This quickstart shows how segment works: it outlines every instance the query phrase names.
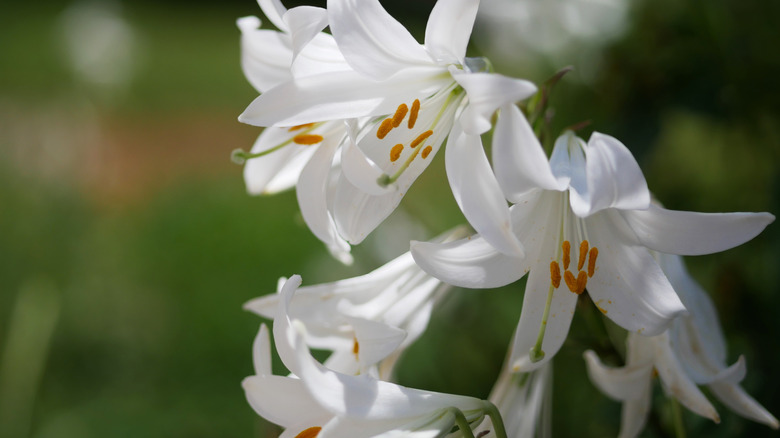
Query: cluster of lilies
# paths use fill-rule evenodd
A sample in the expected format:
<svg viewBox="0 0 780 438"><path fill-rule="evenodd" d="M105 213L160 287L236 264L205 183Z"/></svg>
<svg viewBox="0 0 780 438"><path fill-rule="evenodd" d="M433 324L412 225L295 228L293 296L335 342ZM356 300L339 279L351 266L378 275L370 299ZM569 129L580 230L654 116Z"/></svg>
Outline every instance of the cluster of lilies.
<svg viewBox="0 0 780 438"><path fill-rule="evenodd" d="M590 378L601 391L623 403L620 437L635 437L642 431L649 413L653 378L657 375L669 395L694 412L718 422L720 416L699 387L705 384L722 403L741 415L778 429L778 421L739 386L746 372L744 357L728 366L724 338L711 300L685 269L681 256L708 254L729 249L753 238L775 219L770 213L699 213L664 209L653 199L639 165L627 147L611 135L594 132L587 142L568 129L559 135L548 158L527 115L518 106L539 92L534 83L493 73L487 60L464 57L479 4L479 0L438 0L432 10L422 45L375 0L327 0L327 8L300 6L288 10L277 0L258 0L264 15L278 30L261 29L258 17L241 18L242 68L259 94L238 120L265 128L250 151L234 150L233 159L244 164L244 176L249 194L271 194L294 187L304 222L338 260L351 264L350 245L357 245L389 216L442 147L451 191L475 235L459 227L430 242L410 242L410 251L366 275L321 285L303 286L300 275L280 280L278 292L247 302L246 309L273 320L273 342L290 376L272 374L269 329L262 324L253 347L255 374L242 382L249 403L258 414L285 429L281 437L531 437L550 432L543 420L551 383L551 361L567 337L579 295L586 293L605 316L629 332L624 367L605 366L592 350L584 354ZM403 351L424 333L434 307L452 286L481 289L508 285L528 274L519 321L505 365L488 400L407 388L393 382L393 369ZM492 130L491 160L486 154L481 135ZM332 351L323 364L311 355L310 348Z"/></svg>

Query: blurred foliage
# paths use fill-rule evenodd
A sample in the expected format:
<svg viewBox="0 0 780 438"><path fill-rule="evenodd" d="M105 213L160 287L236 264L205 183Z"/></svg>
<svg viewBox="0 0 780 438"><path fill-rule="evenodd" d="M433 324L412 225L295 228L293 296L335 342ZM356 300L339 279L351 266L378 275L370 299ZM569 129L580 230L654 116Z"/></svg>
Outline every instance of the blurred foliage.
<svg viewBox="0 0 780 438"><path fill-rule="evenodd" d="M259 199L245 196L240 168L229 164L229 150L249 145L260 131L234 121L255 94L240 72L236 17L260 13L254 1L190 2L180 1L123 3L119 13L134 30L138 49L131 80L114 89L83 80L70 66L62 47L61 16L67 5L56 2L13 3L0 18L0 218L0 352L6 348L17 303L29 284L49 284L60 308L32 402L29 424L31 437L223 437L274 436L279 429L257 418L244 399L239 381L252 372L250 348L260 320L240 309L245 300L274 290L277 277L301 273L307 285L365 273L402 251L404 213L393 215L399 226L387 224L356 250L356 265L347 269L334 262L301 222L293 192ZM553 94L553 133L588 118L594 122L588 129L615 134L637 154L655 196L670 208L705 211L778 211L780 135L780 60L773 46L780 37L775 22L780 4L761 0L635 1L628 34L599 52L593 66L576 66ZM428 333L410 349L397 374L409 386L487 397L519 315L524 281L493 291L454 290L435 313ZM777 340L780 324L772 312L779 307L780 232L774 224L755 241L723 254L688 259L692 274L712 293L729 339L731 362L744 353L749 371L743 386L773 413L780 413ZM587 380L581 352L594 347L619 363L621 355L604 342L604 321L587 300L581 300L568 342L555 362L554 436L615 436L620 406L600 394ZM424 239L464 221L447 189L441 155L404 200L405 211L419 223L411 237ZM723 420L719 427L686 412L684 418L690 436L768 436L771 430L739 418L716 403ZM384 2L420 38L432 1ZM502 73L543 81L563 66L546 61L531 66L493 59ZM644 436L668 436L669 411L660 387L655 390L657 411ZM577 72L596 69L591 81ZM11 436L9 428L0 427L0 437Z"/></svg>

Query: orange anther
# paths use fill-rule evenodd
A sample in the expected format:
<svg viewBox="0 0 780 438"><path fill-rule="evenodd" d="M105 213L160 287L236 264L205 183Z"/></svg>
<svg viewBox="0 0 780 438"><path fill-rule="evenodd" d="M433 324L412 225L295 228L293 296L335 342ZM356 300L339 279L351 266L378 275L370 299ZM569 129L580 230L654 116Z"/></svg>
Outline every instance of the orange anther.
<svg viewBox="0 0 780 438"><path fill-rule="evenodd" d="M568 269L570 264L570 252L571 246L570 241L566 240L562 242L563 257L563 261L564 269Z"/></svg>
<svg viewBox="0 0 780 438"><path fill-rule="evenodd" d="M322 428L317 426L313 427L311 427L304 430L298 434L295 438L314 438L318 435Z"/></svg>
<svg viewBox="0 0 780 438"><path fill-rule="evenodd" d="M293 139L294 143L302 145L311 145L319 143L323 141L323 137L319 135L302 134L300 135L296 135Z"/></svg>
<svg viewBox="0 0 780 438"><path fill-rule="evenodd" d="M551 281L553 288L557 289L560 285L561 279L560 267L557 261L552 261L550 264Z"/></svg>
<svg viewBox="0 0 780 438"><path fill-rule="evenodd" d="M398 127L401 123L406 115L408 111L408 107L407 105L402 103L403 104L399 105L393 117L393 127Z"/></svg>
<svg viewBox="0 0 780 438"><path fill-rule="evenodd" d="M404 147L403 146L402 144L397 144L391 149L390 154L390 158L392 162L393 162L397 161L400 157Z"/></svg>
<svg viewBox="0 0 780 438"><path fill-rule="evenodd" d="M594 275L595 271L596 260L598 256L599 250L595 247L593 247L590 251L589 255L588 268L588 277L592 277Z"/></svg>
<svg viewBox="0 0 780 438"><path fill-rule="evenodd" d="M420 108L420 103L419 99L415 99L415 100L412 105L410 114L408 122L408 128L411 129L414 127L417 119Z"/></svg>
<svg viewBox="0 0 780 438"><path fill-rule="evenodd" d="M564 273L564 279L569 290L574 293L577 293L577 280L571 272L571 271L566 270Z"/></svg>
<svg viewBox="0 0 780 438"><path fill-rule="evenodd" d="M425 147L421 154L422 158L425 159L432 151L432 146L428 145L430 146Z"/></svg>
<svg viewBox="0 0 780 438"><path fill-rule="evenodd" d="M422 142L433 134L433 130L428 130L419 135L417 138L410 143L410 147L413 148L417 147Z"/></svg>
<svg viewBox="0 0 780 438"><path fill-rule="evenodd" d="M577 288L575 292L577 295L582 294L585 289L587 282L588 277L584 271L579 271L576 281L576 284Z"/></svg>
<svg viewBox="0 0 780 438"><path fill-rule="evenodd" d="M314 123L308 123L306 124L298 125L290 127L288 130L290 132L310 127L314 125Z"/></svg>
<svg viewBox="0 0 780 438"><path fill-rule="evenodd" d="M583 240L580 245L578 264L578 271L582 270L583 267L585 263L585 259L586 259L589 247L589 243L587 240Z"/></svg>
<svg viewBox="0 0 780 438"><path fill-rule="evenodd" d="M393 121L392 117L387 119L383 120L378 129L376 134L379 139L383 139L393 128Z"/></svg>
<svg viewBox="0 0 780 438"><path fill-rule="evenodd" d="M356 338L352 338L354 339L353 345L353 349L352 350L354 355L355 353L356 357L359 353L359 344Z"/></svg>

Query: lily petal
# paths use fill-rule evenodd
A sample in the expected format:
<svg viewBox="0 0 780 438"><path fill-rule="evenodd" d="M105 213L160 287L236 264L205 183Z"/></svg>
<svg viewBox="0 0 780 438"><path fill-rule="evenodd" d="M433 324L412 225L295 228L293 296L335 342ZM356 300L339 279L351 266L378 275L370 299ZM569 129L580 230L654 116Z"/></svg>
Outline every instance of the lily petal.
<svg viewBox="0 0 780 438"><path fill-rule="evenodd" d="M378 80L386 79L405 68L417 65L434 65L433 61L426 51L398 21L388 14L377 0L328 0L327 7L331 31L347 61L355 70L371 78Z"/></svg>
<svg viewBox="0 0 780 438"><path fill-rule="evenodd" d="M780 427L778 420L759 403L748 394L739 385L724 381L710 383L709 387L713 394L724 404L731 410L744 417L764 424L776 430Z"/></svg>
<svg viewBox="0 0 780 438"><path fill-rule="evenodd" d="M302 171L296 186L296 191L299 207L304 220L311 231L316 236L327 246L333 256L345 264L352 264L349 244L338 235L334 221L330 215L327 203L329 190L328 177L338 144L338 140L330 136L324 140Z"/></svg>
<svg viewBox="0 0 780 438"><path fill-rule="evenodd" d="M516 79L493 73L468 73L451 66L450 71L452 76L466 91L468 95L468 104L461 114L460 119L464 132L475 135L484 133L492 127L491 118L494 112L505 104L517 102L533 95L538 90L534 84L526 80Z"/></svg>
<svg viewBox="0 0 780 438"><path fill-rule="evenodd" d="M446 169L452 192L459 206L469 222L480 235L484 239L505 255L516 257L525 257L523 246L512 231L509 208L486 158L480 136L465 134L456 123L450 135L446 152Z"/></svg>
<svg viewBox="0 0 780 438"><path fill-rule="evenodd" d="M400 102L412 101L422 95L430 94L446 86L452 79L447 75L443 75L440 67L407 68L387 81L378 82L353 71L332 71L321 74L294 78L270 89L254 100L239 117L240 122L258 126L290 126L314 122L389 114L394 112Z"/></svg>
<svg viewBox="0 0 780 438"><path fill-rule="evenodd" d="M300 6L289 10L284 14L283 18L288 27L292 42L293 54L293 59L295 59L305 46L317 36L328 24L328 18L327 11L322 8L310 6Z"/></svg>
<svg viewBox="0 0 780 438"><path fill-rule="evenodd" d="M261 324L259 331L253 342L253 363L256 375L261 376L272 375L271 356L271 347L268 329L265 324Z"/></svg>
<svg viewBox="0 0 780 438"><path fill-rule="evenodd" d="M438 63L454 63L461 64L465 56L467 46L473 27L479 4L479 0L439 0L435 4L429 18L425 35L425 46Z"/></svg>
<svg viewBox="0 0 780 438"><path fill-rule="evenodd" d="M652 205L649 209L642 211L625 211L621 212L643 245L651 249L665 253L684 255L695 255L708 254L726 250L746 242L758 235L765 227L774 221L775 217L768 213L703 213L669 210Z"/></svg>
<svg viewBox="0 0 780 438"><path fill-rule="evenodd" d="M553 174L549 163L542 148L531 127L519 109L513 104L505 104L501 109L493 136L492 160L496 178L507 199L512 203L516 203L521 195L531 190L538 188L561 191L566 189L568 181L562 183L557 180Z"/></svg>
<svg viewBox="0 0 780 438"><path fill-rule="evenodd" d="M266 17L281 31L288 31L287 25L283 18L287 10L282 4L280 0L257 0L258 4Z"/></svg>
<svg viewBox="0 0 780 438"><path fill-rule="evenodd" d="M242 384L247 400L252 408L261 416L274 423L286 428L303 422L311 425L322 424L319 420L333 416L317 404L309 394L306 388L300 380L292 377L267 375L269 376L251 376L244 379Z"/></svg>
<svg viewBox="0 0 780 438"><path fill-rule="evenodd" d="M653 370L653 363L627 364L623 367L617 368L605 366L594 351L588 349L584 354L589 378L603 393L618 401L638 400L649 395L651 390L651 378Z"/></svg>
<svg viewBox="0 0 780 438"><path fill-rule="evenodd" d="M347 122L349 126L348 131L350 136L342 148L341 159L343 173L351 184L370 195L382 195L390 193L398 189L396 185L380 186L377 181L386 173L380 167L364 154L362 150L357 146L355 136L356 127L354 122Z"/></svg>
<svg viewBox="0 0 780 438"><path fill-rule="evenodd" d="M589 141L586 150L587 159L586 163L589 200L588 206L572 203L572 209L579 217L585 217L603 209L612 208L627 210L647 209L650 204L650 194L647 184L639 166L632 154L622 143L613 137L600 133L594 132Z"/></svg>
<svg viewBox="0 0 780 438"><path fill-rule="evenodd" d="M292 61L292 48L288 36L280 32L260 29L260 20L256 17L250 16L237 19L237 24L241 32L241 67L247 79L256 90L261 93L291 78L290 65Z"/></svg>
<svg viewBox="0 0 780 438"><path fill-rule="evenodd" d="M482 237L476 235L469 238L442 244L415 241L411 241L411 252L418 266L430 275L455 286L470 288L491 288L503 286L518 280L529 270L526 262L521 258L508 256L498 251Z"/></svg>
<svg viewBox="0 0 780 438"><path fill-rule="evenodd" d="M652 339L655 346L655 367L659 374L662 383L666 392L672 395L686 407L697 414L710 419L716 423L720 423L720 417L715 409L706 397L686 374L671 348L667 332Z"/></svg>
<svg viewBox="0 0 780 438"><path fill-rule="evenodd" d="M624 328L633 332L640 332L644 335L657 335L664 331L675 317L685 314L686 310L666 277L651 255L645 248L626 244L618 236L625 233L626 226L616 211L606 211L585 219L586 227L589 233L591 244L599 249L595 273L592 278L588 278L587 289L594 302L605 315Z"/></svg>

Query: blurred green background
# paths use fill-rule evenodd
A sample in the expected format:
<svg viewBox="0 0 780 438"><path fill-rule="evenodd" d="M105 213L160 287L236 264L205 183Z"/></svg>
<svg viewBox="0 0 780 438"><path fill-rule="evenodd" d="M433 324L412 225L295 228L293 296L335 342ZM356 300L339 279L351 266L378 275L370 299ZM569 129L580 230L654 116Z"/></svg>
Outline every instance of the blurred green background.
<svg viewBox="0 0 780 438"><path fill-rule="evenodd" d="M448 191L441 155L408 194L399 212L355 250L356 264L348 269L333 261L301 222L293 192L260 199L245 195L240 167L229 163L232 148L249 148L260 131L235 120L256 94L241 75L236 17L261 14L252 0L224 2L33 2L5 4L0 26L0 437L275 437L279 429L260 420L245 402L239 381L252 372L250 349L260 319L240 309L246 300L274 290L277 277L300 273L306 285L364 274L405 250L407 238L426 239L464 221ZM515 43L507 33L503 51L488 37L490 22L478 24L471 53L489 55L498 72L542 82L566 64L575 67L553 93L554 132L584 120L593 120L589 128L617 136L635 153L656 196L669 208L704 211L778 211L780 147L780 58L778 54L780 3L761 0L637 0L626 4L621 31L600 40L573 37L552 53ZM731 363L744 353L749 367L743 386L776 415L780 414L779 331L780 232L776 223L754 241L725 253L687 259L692 274L712 293L728 337ZM523 281L496 291L455 290L436 312L428 333L411 348L399 371L400 382L410 386L486 397L497 374L521 309ZM554 436L616 436L620 406L601 395L587 380L580 354L586 348L602 348L604 323L584 299L565 347L555 362ZM770 436L771 429L740 419L715 401L723 420L719 427L686 411L684 419L689 436ZM395 0L383 4L421 39L432 1ZM656 383L657 412L643 436L668 437L669 407Z"/></svg>

